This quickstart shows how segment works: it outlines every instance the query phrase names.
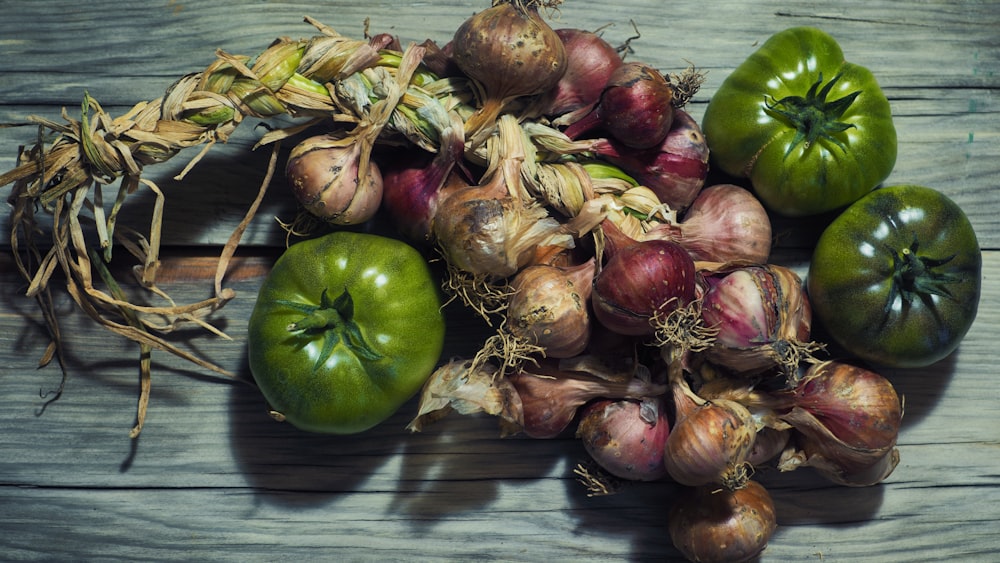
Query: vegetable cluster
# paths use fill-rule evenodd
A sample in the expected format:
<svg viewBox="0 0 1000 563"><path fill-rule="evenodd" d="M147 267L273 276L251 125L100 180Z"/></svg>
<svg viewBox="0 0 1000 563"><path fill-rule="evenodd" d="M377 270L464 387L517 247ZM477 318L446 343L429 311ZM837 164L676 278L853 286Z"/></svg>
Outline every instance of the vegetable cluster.
<svg viewBox="0 0 1000 563"><path fill-rule="evenodd" d="M321 35L305 40L280 39L253 60L223 56L203 73L181 79L155 109L157 128L139 135L124 125L104 131L105 113L90 126L91 98L69 130L97 133L66 135L47 150L25 151L26 162L3 177L20 193L15 223L28 238L35 231L34 208L56 209L58 232L79 234L78 214L90 203L88 192L122 176L122 191L111 218L97 217L109 261L114 218L124 197L141 184L136 166L166 160L183 147L223 138L244 118L289 114L306 122L266 133L259 145L273 145L321 125L290 152L283 171L301 212L287 229L308 239L288 247L261 288L249 326L249 367L274 415L306 430L352 434L382 422L422 387L418 414L408 426L417 432L450 411L496 415L504 435L519 433L541 439L574 435L594 461L575 470L591 495L610 494L629 481L671 480L684 487L668 514L670 536L683 555L697 561L750 560L764 550L775 528L775 508L767 490L752 478L756 467L772 466L783 473L807 466L845 487L879 484L896 469L902 402L881 367L929 365L953 352L975 319L980 290L981 260L974 232L959 207L930 187L878 187L891 173L897 153L890 106L871 72L846 60L835 40L816 28L794 28L777 33L724 80L699 125L683 108L704 79L695 69L663 74L588 30L550 28L543 14L559 0L498 0L463 23L447 43L402 44L388 33L354 41L314 21ZM772 231L769 211L793 217L843 211L819 238L805 284L791 268L770 261ZM444 331L437 282L428 271L427 258L444 262L443 290L497 328L474 357L441 360ZM102 258L79 236L56 238L49 264L101 266ZM152 336L134 313L149 309L114 300L132 326L120 332L143 345L185 354ZM401 240L336 230L380 216L389 217ZM160 311L179 319L219 307L232 297L218 286L215 300ZM78 294L100 301L89 277L73 268L66 273ZM158 237L151 237L142 275L153 288ZM814 316L843 351L831 356L813 330ZM21 268L40 290L54 268ZM734 179L706 186L710 163ZM89 163L60 157L82 149ZM111 158L129 146L128 158Z"/></svg>

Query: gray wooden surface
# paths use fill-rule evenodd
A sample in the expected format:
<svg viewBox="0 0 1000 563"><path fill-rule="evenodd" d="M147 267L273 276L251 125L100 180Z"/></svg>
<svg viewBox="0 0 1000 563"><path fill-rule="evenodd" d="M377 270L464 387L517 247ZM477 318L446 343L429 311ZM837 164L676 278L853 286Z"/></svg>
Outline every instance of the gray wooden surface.
<svg viewBox="0 0 1000 563"><path fill-rule="evenodd" d="M499 439L493 419L453 416L414 436L403 429L415 410L412 404L373 432L346 438L307 435L269 420L257 392L243 383L219 380L163 354L155 354L152 404L142 437L130 441L138 384L136 347L94 327L63 298L71 375L62 399L47 405L41 394L59 385L58 368L35 368L45 343L39 317L9 259L9 222L4 212L0 229L0 389L0 559L272 561L277 560L670 560L677 557L666 534L665 513L674 491L669 484L637 485L614 497L588 498L570 470L586 455L575 440ZM620 0L614 3L567 0L555 25L592 29L610 24L605 37L619 43L632 35L631 19L642 32L633 56L673 73L691 62L708 72L706 84L689 110L699 121L709 97L728 72L770 34L791 25L819 25L839 39L848 58L872 68L891 100L899 135L899 159L889 183L915 182L936 187L954 198L969 214L984 250L984 292L978 320L957 354L927 369L886 372L907 399L899 468L883 485L864 489L835 488L807 471L758 475L775 497L780 527L763 557L768 561L990 561L1000 557L1000 396L995 358L1000 311L1000 3L994 1L826 2ZM213 62L215 49L252 56L277 36L310 36L314 30L301 21L308 14L350 36L360 37L367 17L373 32L391 32L406 40L446 40L463 19L488 3L470 0L281 2L160 1L3 2L0 19L0 123L19 122L32 113L57 119L63 106L75 113L86 90L116 116L138 101L156 98L178 77ZM187 154L147 171L167 192L164 284L178 296L202 299L211 290L211 260L255 193L267 156L248 151L258 133L249 119L228 145L216 147L183 182L170 180L190 158ZM234 342L201 338L193 343L200 352L247 377L243 335L256 288L283 239L273 217L288 218L291 209L283 192L275 187L245 239L244 254L229 279L240 296L217 317ZM778 222L783 236L774 260L802 269L817 226ZM484 329L462 311L452 309L446 355L469 354ZM12 167L18 146L32 142L34 128L0 129L0 170ZM152 202L141 193L129 202L137 228Z"/></svg>

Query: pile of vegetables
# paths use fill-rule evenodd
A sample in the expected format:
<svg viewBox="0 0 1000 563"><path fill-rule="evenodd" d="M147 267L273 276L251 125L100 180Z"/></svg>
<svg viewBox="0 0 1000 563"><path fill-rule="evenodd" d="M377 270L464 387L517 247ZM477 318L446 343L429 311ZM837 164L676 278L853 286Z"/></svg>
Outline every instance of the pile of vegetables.
<svg viewBox="0 0 1000 563"><path fill-rule="evenodd" d="M496 0L463 23L448 41L406 45L386 33L353 40L311 19L320 34L303 40L279 39L254 58L220 53L211 67L179 79L163 96L114 119L87 95L78 119L34 119L57 138L22 151L16 168L0 177L0 185L12 184L13 254L50 328L52 344L45 360L61 359L62 339L49 283L61 269L70 295L97 323L140 344L143 380L135 437L141 429L150 386L149 353L166 350L226 376L226 370L172 343L164 333L191 322L223 337L206 319L235 296L224 284L227 265L280 164L282 141L296 140L282 168L302 212L285 225L290 235L308 239L291 245L262 286L250 324L250 369L274 416L309 431L355 433L382 422L419 391L419 412L408 428L418 432L449 412L497 416L503 436L519 433L538 439L575 435L593 460L575 470L591 495L610 494L629 481L673 481L684 488L666 518L675 547L695 562L752 559L764 549L777 524L772 498L753 476L764 467L786 472L809 466L839 485L867 486L882 482L897 466L902 399L878 368L929 365L954 351L975 317L979 297L981 260L974 232L959 207L935 190L917 186L880 187L896 161L896 137L888 102L869 70L846 61L835 40L816 28L792 28L770 38L726 79L707 107L702 127L683 109L704 79L694 68L666 75L591 31L550 28L544 12L559 0ZM261 191L220 256L212 299L178 305L156 285L163 192L141 172L189 147L223 142L245 118L295 117L294 126L271 130L257 142L273 150ZM790 268L770 262L772 213L798 218L842 211L818 242L806 283ZM474 311L496 330L474 357L442 360L441 292ZM159 201L147 235L115 228L126 198L145 186ZM137 257L137 282L165 304L151 305L128 296L106 267L116 246ZM389 216L401 240L337 230L380 215ZM843 351L834 358L813 335L813 314ZM427 262L441 259L446 273L438 288ZM706 186L710 165L732 180ZM109 207L102 191L119 182ZM46 230L35 215L52 215Z"/></svg>

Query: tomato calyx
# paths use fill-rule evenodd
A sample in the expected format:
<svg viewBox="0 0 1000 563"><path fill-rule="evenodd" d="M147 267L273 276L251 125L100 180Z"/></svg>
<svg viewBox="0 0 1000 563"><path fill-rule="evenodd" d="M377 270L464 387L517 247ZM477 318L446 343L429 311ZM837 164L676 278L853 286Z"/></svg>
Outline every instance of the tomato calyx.
<svg viewBox="0 0 1000 563"><path fill-rule="evenodd" d="M779 100L770 97L770 103L764 101L767 109L788 120L796 130L795 136L789 145L785 155L787 157L797 145L804 142L806 149L820 139L828 140L846 152L847 148L835 135L856 126L839 120L862 91L858 90L836 100L827 101L828 96L833 87L842 75L838 74L832 79L820 88L823 82L823 76L820 72L818 79L810 88L805 96L788 96Z"/></svg>
<svg viewBox="0 0 1000 563"><path fill-rule="evenodd" d="M901 299L904 305L909 306L917 297L931 307L929 296L934 295L954 299L948 284L960 282L962 277L936 270L956 257L955 253L945 258L934 258L918 255L919 243L916 239L912 244L898 252L892 250L893 264L892 284L889 297L884 308L884 318L888 316L897 298Z"/></svg>
<svg viewBox="0 0 1000 563"><path fill-rule="evenodd" d="M323 348L316 361L314 369L318 369L328 360L334 349L340 343L346 344L356 356L369 361L376 361L384 357L368 344L354 318L354 301L346 287L337 298L331 300L327 288L322 291L319 305L310 305L293 301L281 300L280 303L305 314L302 318L288 325L288 332L321 332L324 336Z"/></svg>

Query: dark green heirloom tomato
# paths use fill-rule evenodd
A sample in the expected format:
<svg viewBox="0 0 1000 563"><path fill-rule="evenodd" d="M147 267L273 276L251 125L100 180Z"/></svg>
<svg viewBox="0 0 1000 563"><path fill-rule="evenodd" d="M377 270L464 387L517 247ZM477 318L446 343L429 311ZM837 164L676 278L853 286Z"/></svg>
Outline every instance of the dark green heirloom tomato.
<svg viewBox="0 0 1000 563"><path fill-rule="evenodd" d="M702 125L713 163L731 176L748 177L759 198L771 211L788 216L807 216L837 209L852 203L882 182L893 169L897 153L897 140L889 103L870 70L846 61L838 43L825 32L811 27L795 27L775 34L726 78L707 106Z"/></svg>
<svg viewBox="0 0 1000 563"><path fill-rule="evenodd" d="M928 365L945 357L957 347L976 317L981 289L981 251L974 231L964 212L949 198L934 189L912 185L898 185L875 190L850 206L825 229L819 239L810 264L807 280L808 296L816 317L834 340L850 353L876 364L894 367L918 367Z"/></svg>
<svg viewBox="0 0 1000 563"><path fill-rule="evenodd" d="M249 363L254 379L276 416L306 431L342 434L361 432L385 420L420 389L438 362L442 350L445 330L438 287L422 255L404 242L375 235L350 232L335 232L292 245L281 255L261 287L249 323Z"/></svg>

